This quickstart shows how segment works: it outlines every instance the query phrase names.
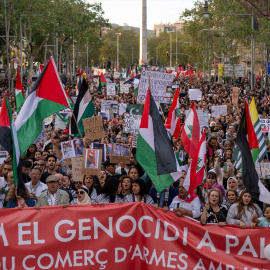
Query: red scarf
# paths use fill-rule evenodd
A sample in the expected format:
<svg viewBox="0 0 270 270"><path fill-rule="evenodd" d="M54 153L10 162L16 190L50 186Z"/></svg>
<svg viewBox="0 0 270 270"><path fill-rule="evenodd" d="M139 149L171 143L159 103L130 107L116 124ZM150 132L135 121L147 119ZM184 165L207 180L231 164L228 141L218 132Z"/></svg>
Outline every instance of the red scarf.
<svg viewBox="0 0 270 270"><path fill-rule="evenodd" d="M181 198L180 194L179 196L178 194L178 198L188 203L192 203L190 202L194 201L192 200L198 196L194 193L192 196L188 197L185 199Z"/></svg>

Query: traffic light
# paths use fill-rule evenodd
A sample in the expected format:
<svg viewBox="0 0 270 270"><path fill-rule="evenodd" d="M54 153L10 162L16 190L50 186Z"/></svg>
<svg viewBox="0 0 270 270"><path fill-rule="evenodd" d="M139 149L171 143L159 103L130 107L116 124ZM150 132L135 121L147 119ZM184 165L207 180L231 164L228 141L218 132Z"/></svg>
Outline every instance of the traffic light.
<svg viewBox="0 0 270 270"><path fill-rule="evenodd" d="M166 56L169 56L169 51L167 49L166 54Z"/></svg>

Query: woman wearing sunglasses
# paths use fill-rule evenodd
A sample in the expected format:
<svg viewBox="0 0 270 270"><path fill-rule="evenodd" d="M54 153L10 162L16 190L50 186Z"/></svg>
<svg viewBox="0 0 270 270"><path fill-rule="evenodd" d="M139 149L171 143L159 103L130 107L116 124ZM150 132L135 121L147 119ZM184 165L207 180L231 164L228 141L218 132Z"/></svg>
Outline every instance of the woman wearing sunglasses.
<svg viewBox="0 0 270 270"><path fill-rule="evenodd" d="M76 191L77 197L77 204L90 204L91 202L91 200L89 196L88 195L88 191L86 187L82 186Z"/></svg>

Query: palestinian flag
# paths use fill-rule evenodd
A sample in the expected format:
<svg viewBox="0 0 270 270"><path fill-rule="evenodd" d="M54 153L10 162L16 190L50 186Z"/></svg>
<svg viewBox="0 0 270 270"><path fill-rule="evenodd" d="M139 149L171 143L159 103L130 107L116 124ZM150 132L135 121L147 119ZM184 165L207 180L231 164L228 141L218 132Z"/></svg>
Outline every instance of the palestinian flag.
<svg viewBox="0 0 270 270"><path fill-rule="evenodd" d="M181 138L183 145L191 158L193 158L200 140L200 127L198 118L195 106L194 100L191 106L187 117L183 126L181 137Z"/></svg>
<svg viewBox="0 0 270 270"><path fill-rule="evenodd" d="M99 79L99 84L98 91L101 91L102 87L106 85L107 83L107 82L102 72Z"/></svg>
<svg viewBox="0 0 270 270"><path fill-rule="evenodd" d="M119 94L120 92L120 90L118 86L117 87L117 83L114 77L115 76L112 76L113 82L114 84L115 82L115 89Z"/></svg>
<svg viewBox="0 0 270 270"><path fill-rule="evenodd" d="M25 100L25 93L22 85L19 69L18 69L17 73L17 77L15 89L15 95L16 105L17 115L20 111L21 107L23 104Z"/></svg>
<svg viewBox="0 0 270 270"><path fill-rule="evenodd" d="M65 88L64 89L64 90L68 99L70 106L70 107L73 111L75 106L74 102L69 94Z"/></svg>
<svg viewBox="0 0 270 270"><path fill-rule="evenodd" d="M85 79L83 79L79 90L79 94L76 101L74 109L74 117L71 118L71 133L78 137L80 137L84 135L83 119L92 117L94 115L95 111L94 105L92 99L90 91L88 89L88 85ZM79 128L79 132L76 123L77 122Z"/></svg>
<svg viewBox="0 0 270 270"><path fill-rule="evenodd" d="M69 103L60 79L58 75L57 69L54 62L52 58L45 67L35 83L18 116L15 124L17 132L20 151L21 157L28 148L35 140L42 131L42 121L47 117L51 115L64 109L69 108Z"/></svg>
<svg viewBox="0 0 270 270"><path fill-rule="evenodd" d="M255 168L253 156L255 154L258 152L259 146L257 138L255 131L253 127L251 118L247 102L245 100L245 109L242 116L237 135L236 141L239 147L240 151L242 155L242 169L243 167L242 175L244 184L251 196L255 199L270 204L270 192L266 188L260 181Z"/></svg>
<svg viewBox="0 0 270 270"><path fill-rule="evenodd" d="M130 66L127 70L126 74L126 78L128 78L131 73L131 68Z"/></svg>
<svg viewBox="0 0 270 270"><path fill-rule="evenodd" d="M0 115L0 144L7 150L10 155L12 159L13 173L14 180L14 184L18 186L18 190L17 191L18 195L23 196L25 192L25 187L22 178L22 174L20 157L20 153L17 135L10 104L7 95L5 94L3 101L1 110Z"/></svg>
<svg viewBox="0 0 270 270"><path fill-rule="evenodd" d="M135 74L133 69L130 76L131 79L135 77Z"/></svg>
<svg viewBox="0 0 270 270"><path fill-rule="evenodd" d="M197 186L202 183L202 182L204 178L204 174L205 168L204 170L204 165L206 161L206 142L205 131L203 131L203 134L201 138L197 148L193 159L192 160L191 164L184 182L183 186L193 198L194 194L194 191Z"/></svg>
<svg viewBox="0 0 270 270"><path fill-rule="evenodd" d="M267 153L267 147L264 139L263 134L260 123L256 106L254 97L249 107L249 112L253 128L256 135L256 140L258 143L258 148L253 148L252 153L253 162L261 162ZM237 155L235 166L238 170L242 170L242 157L238 147L236 146L235 150L234 151L234 157ZM249 137L248 140L249 142Z"/></svg>
<svg viewBox="0 0 270 270"><path fill-rule="evenodd" d="M40 72L42 72L44 68L44 64L43 66L40 62L39 65Z"/></svg>
<svg viewBox="0 0 270 270"><path fill-rule="evenodd" d="M178 139L180 134L181 126L180 116L179 101L179 89L178 87L175 93L173 101L171 106L165 126L166 130L176 139Z"/></svg>
<svg viewBox="0 0 270 270"><path fill-rule="evenodd" d="M149 90L148 90L140 126L137 142L137 150L136 159L149 176L158 192L162 191L181 176L182 172L176 158L170 141L155 102Z"/></svg>

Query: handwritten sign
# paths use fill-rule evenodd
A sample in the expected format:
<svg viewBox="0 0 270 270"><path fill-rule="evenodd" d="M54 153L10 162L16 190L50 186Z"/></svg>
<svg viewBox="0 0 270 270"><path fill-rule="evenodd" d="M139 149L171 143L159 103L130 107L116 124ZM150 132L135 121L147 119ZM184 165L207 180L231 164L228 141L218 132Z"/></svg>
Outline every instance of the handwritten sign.
<svg viewBox="0 0 270 270"><path fill-rule="evenodd" d="M83 119L83 124L85 132L85 137L86 137L92 140L101 138L105 137L105 133L102 122L101 116L96 116L94 117Z"/></svg>
<svg viewBox="0 0 270 270"><path fill-rule="evenodd" d="M269 132L270 124L270 119L260 119L260 123L262 130L262 132Z"/></svg>
<svg viewBox="0 0 270 270"><path fill-rule="evenodd" d="M227 105L220 105L216 106L211 106L212 117L226 116L227 114Z"/></svg>
<svg viewBox="0 0 270 270"><path fill-rule="evenodd" d="M34 144L46 143L45 142L47 141L45 128L44 126L44 124L41 132L34 142Z"/></svg>
<svg viewBox="0 0 270 270"><path fill-rule="evenodd" d="M129 88L132 86L129 84L124 84L124 82L120 82L120 93L129 93Z"/></svg>
<svg viewBox="0 0 270 270"><path fill-rule="evenodd" d="M107 83L106 87L107 85L107 95L109 96L110 95L114 96L115 94L115 83Z"/></svg>
<svg viewBox="0 0 270 270"><path fill-rule="evenodd" d="M71 158L72 167L72 171L73 181L78 181L82 180L83 175L82 172L82 163L83 157L81 156L77 156L79 157L75 157Z"/></svg>
<svg viewBox="0 0 270 270"><path fill-rule="evenodd" d="M173 74L157 72L153 71L143 70L141 74L141 76L139 86L137 101L141 102L145 101L147 92L149 85L149 75L150 77L151 92L155 101L159 103L163 103L165 94L166 94L166 87L172 85L174 75Z"/></svg>

